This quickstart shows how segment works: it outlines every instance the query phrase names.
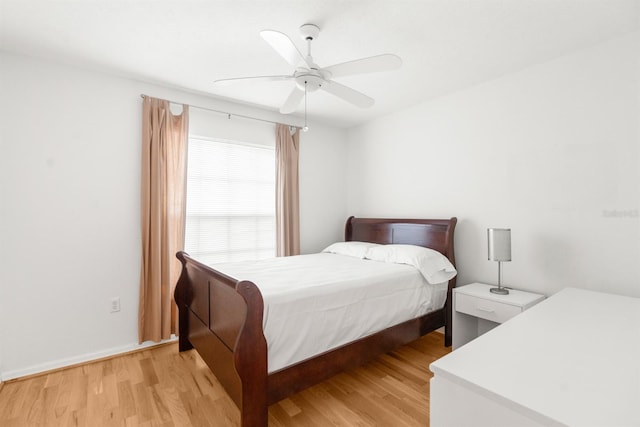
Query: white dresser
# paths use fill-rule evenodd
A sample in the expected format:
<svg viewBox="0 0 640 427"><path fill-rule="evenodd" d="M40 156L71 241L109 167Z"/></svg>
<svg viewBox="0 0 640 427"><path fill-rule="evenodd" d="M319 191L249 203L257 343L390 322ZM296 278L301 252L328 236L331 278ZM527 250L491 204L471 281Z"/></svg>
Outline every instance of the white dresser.
<svg viewBox="0 0 640 427"><path fill-rule="evenodd" d="M432 427L469 426L477 427L560 426L640 426L640 299L571 288L567 288L431 364L430 418Z"/></svg>

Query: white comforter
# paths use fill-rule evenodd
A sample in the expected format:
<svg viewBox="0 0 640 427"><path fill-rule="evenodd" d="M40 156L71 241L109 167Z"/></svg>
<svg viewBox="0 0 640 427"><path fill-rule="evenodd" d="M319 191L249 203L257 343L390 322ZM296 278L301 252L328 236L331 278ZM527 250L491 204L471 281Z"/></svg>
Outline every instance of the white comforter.
<svg viewBox="0 0 640 427"><path fill-rule="evenodd" d="M250 280L258 286L264 298L264 315L263 328L268 347L268 369L270 373L370 334L442 307L446 298L447 282L431 286L414 266L381 262L328 253L315 254L276 258L267 260L216 264L213 268L239 280Z"/></svg>

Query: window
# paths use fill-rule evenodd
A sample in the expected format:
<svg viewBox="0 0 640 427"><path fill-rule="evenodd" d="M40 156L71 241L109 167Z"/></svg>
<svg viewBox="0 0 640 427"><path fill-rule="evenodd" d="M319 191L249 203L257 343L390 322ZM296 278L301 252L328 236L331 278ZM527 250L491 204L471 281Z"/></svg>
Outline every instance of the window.
<svg viewBox="0 0 640 427"><path fill-rule="evenodd" d="M205 264L266 258L275 256L276 237L275 222L275 149L271 147L194 137L190 137L188 153L185 251Z"/></svg>

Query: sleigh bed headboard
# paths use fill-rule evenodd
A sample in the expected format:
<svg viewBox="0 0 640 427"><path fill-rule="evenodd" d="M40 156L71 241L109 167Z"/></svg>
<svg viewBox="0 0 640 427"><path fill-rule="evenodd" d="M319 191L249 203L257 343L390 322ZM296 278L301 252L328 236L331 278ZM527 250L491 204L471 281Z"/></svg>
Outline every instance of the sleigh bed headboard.
<svg viewBox="0 0 640 427"><path fill-rule="evenodd" d="M345 241L361 241L384 244L409 244L431 248L438 251L447 257L455 267L454 244L453 239L455 226L458 219L454 217L447 220L439 219L432 220L428 219L397 219L375 218L357 218L353 216L347 220L345 228Z"/></svg>

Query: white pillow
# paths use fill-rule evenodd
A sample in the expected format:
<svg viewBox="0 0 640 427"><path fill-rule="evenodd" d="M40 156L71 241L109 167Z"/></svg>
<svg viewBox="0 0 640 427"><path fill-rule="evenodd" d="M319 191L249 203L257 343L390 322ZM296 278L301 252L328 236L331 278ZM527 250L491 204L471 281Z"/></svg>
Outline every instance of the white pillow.
<svg viewBox="0 0 640 427"><path fill-rule="evenodd" d="M338 242L334 243L323 250L322 252L349 256L364 259L366 254L369 249L380 245L374 243L354 241L350 241L346 242Z"/></svg>
<svg viewBox="0 0 640 427"><path fill-rule="evenodd" d="M430 285L446 282L455 277L457 273L454 267L448 259L438 251L420 246L399 244L389 244L387 245L378 245L369 249L364 257L367 259L385 262L411 265L418 269Z"/></svg>

